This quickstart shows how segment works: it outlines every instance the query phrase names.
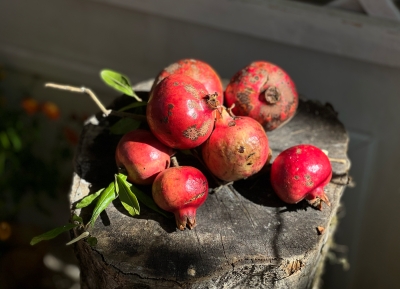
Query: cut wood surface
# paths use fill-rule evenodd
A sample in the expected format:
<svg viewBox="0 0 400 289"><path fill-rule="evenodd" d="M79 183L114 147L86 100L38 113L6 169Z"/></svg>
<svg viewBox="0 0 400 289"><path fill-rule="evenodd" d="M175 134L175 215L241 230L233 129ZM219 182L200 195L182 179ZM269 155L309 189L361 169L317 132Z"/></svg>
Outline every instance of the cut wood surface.
<svg viewBox="0 0 400 289"><path fill-rule="evenodd" d="M300 143L309 143L328 151L330 158L346 160L342 162L332 162L333 179L325 189L332 206L323 205L322 212L310 207L304 202L294 205L286 205L277 198L270 185L268 169L246 180L238 181L213 193L217 185L210 179L210 194L204 205L197 210L197 226L192 230L178 231L174 219L168 219L142 206L140 215L135 217L128 216L119 201L114 201L100 217L90 231L98 240L97 246L91 247L82 240L75 245L76 256L80 262L82 288L310 288L315 285L316 273L324 258L328 240L331 236L334 228L332 224L339 206L341 196L348 181L349 162L347 158L348 136L344 127L337 119L337 114L330 105L324 105L311 101L301 100L296 114L292 120L277 130L268 133L273 159L284 149ZM107 185L113 180L116 169L114 154L116 145L121 136L109 134L110 125L119 118L113 117L103 118L100 113L85 124L75 158L75 172L70 197L72 211L83 217L87 221L90 217L92 207L76 211L74 204L85 196ZM131 100L127 97L118 97L110 107L119 108ZM150 82L136 88L141 97L146 97ZM152 191L150 187L139 187L148 193ZM193 161L183 158L183 163Z"/></svg>

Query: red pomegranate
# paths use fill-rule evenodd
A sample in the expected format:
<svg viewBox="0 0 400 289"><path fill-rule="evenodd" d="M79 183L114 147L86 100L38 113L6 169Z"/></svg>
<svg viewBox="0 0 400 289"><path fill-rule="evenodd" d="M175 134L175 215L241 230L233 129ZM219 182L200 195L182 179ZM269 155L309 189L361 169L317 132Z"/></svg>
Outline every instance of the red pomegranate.
<svg viewBox="0 0 400 289"><path fill-rule="evenodd" d="M196 211L205 201L208 195L208 183L206 178L201 171L193 167L187 166L179 166L177 167L170 167L159 174L154 181L152 188L152 195L155 202L159 207L167 211L174 213L178 229L183 230L187 227L191 229L196 226Z"/></svg>
<svg viewBox="0 0 400 289"><path fill-rule="evenodd" d="M171 64L163 69L158 75L155 80L153 84L153 88L165 78L173 74L183 74L188 76L200 82L204 85L206 89L209 94L218 94L217 99L222 105L223 99L223 89L221 80L219 76L213 68L208 64L202 61L195 59L182 59L178 61Z"/></svg>
<svg viewBox="0 0 400 289"><path fill-rule="evenodd" d="M203 143L210 135L214 126L215 114L215 108L219 105L214 95L209 95L203 84L183 74L173 74L163 80L155 87L150 96L147 107L146 114L148 123L152 132L162 143L173 148L184 149L188 149L196 147Z"/></svg>
<svg viewBox="0 0 400 289"><path fill-rule="evenodd" d="M289 75L279 67L271 63L263 61L255 61L235 74L228 85L225 91L225 104L228 108L234 104L233 112L237 115L250 116L256 120L268 131L275 129L292 118L296 111L298 104L298 96L295 85Z"/></svg>
<svg viewBox="0 0 400 289"><path fill-rule="evenodd" d="M115 156L117 166L127 171L127 179L131 182L137 184L151 184L159 172L160 172L166 169L170 166L170 156L174 153L172 149L163 144L149 131L138 129L127 133L122 137L117 146Z"/></svg>
<svg viewBox="0 0 400 289"><path fill-rule="evenodd" d="M305 199L312 205L320 209L322 208L321 200L330 206L329 200L324 191L324 187L330 182L332 175L332 169L329 159L323 151L317 147L307 144L303 144L294 146L285 150L279 154L272 164L271 171L271 183L274 190L281 200L290 204L295 204Z"/></svg>
<svg viewBox="0 0 400 289"><path fill-rule="evenodd" d="M270 154L268 139L264 130L258 122L249 117L236 117L229 114L227 109L223 109L221 112L217 112L217 118L214 130L208 140L203 144L201 148L203 160L211 172L220 179L226 181L233 181L246 178L260 171L262 167L266 164Z"/></svg>

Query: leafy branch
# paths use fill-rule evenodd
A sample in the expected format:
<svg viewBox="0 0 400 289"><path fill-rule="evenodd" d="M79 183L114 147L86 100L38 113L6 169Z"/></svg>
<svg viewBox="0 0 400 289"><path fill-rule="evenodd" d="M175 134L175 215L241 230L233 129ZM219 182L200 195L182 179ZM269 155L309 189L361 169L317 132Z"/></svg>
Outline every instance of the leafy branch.
<svg viewBox="0 0 400 289"><path fill-rule="evenodd" d="M117 111L109 109L106 109L105 107L91 89L90 89L83 87L77 87L68 85L64 85L52 83L46 83L44 87L48 87L78 93L88 94L100 109L103 113L106 116L113 115L121 117L125 117L134 119L140 121L146 121L146 117L142 115L139 115L125 112L121 111Z"/></svg>
<svg viewBox="0 0 400 289"><path fill-rule="evenodd" d="M127 212L132 216L139 215L140 213L140 208L139 201L147 207L166 217L171 218L171 214L163 210L156 205L152 198L127 181L127 176L120 173L115 175L115 180L106 187L101 189L96 192L85 197L76 204L75 208L80 209L91 205L96 200L97 200L90 219L85 226L81 217L74 215L71 223L65 225L51 230L41 235L34 237L29 244L34 245L42 241L53 239L62 233L78 227L84 230L84 231L81 235L67 243L69 245L86 238L90 244L96 244L97 240L93 237L91 237L88 229L93 227L98 217L110 204L114 200L118 198Z"/></svg>
<svg viewBox="0 0 400 289"><path fill-rule="evenodd" d="M76 215L73 216L72 223L67 224L49 231L32 239L31 246L43 241L53 239L62 233L75 228L79 228L84 231L79 236L67 243L69 245L84 238L85 240L92 245L98 244L96 238L90 236L89 229L93 227L98 217L114 200L118 198L125 209L131 216L140 215L140 203L170 219L173 215L163 210L156 205L152 198L127 181L127 176L120 173L115 175L115 180L106 187L101 189L96 192L85 197L76 204L75 209L81 209L87 207L96 201L90 220L84 226L82 218ZM104 82L116 90L132 97L138 100L116 111L108 109L104 106L92 90L84 87L79 87L50 83L46 83L44 87L48 87L67 91L89 95L105 116L113 115L123 117L111 127L110 132L116 134L123 134L139 127L141 122L146 120L146 116L140 114L136 114L125 112L126 110L133 109L136 111L148 104L140 99L135 93L128 78L122 74L109 70L102 70L100 75Z"/></svg>

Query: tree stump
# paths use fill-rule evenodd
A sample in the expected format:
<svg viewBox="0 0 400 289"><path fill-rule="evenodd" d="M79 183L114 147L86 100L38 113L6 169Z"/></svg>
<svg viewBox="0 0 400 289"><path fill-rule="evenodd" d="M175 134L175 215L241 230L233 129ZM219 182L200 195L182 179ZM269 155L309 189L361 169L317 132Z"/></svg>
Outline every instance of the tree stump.
<svg viewBox="0 0 400 289"><path fill-rule="evenodd" d="M268 169L246 180L241 180L210 194L203 206L198 209L197 216L198 225L192 230L178 231L173 220L162 216L142 206L140 216L134 217L127 215L118 200L114 201L103 213L89 232L99 240L94 248L82 240L75 244L76 256L80 263L82 288L192 288L312 288L316 284L335 225L336 215L341 196L348 181L349 162L347 158L348 136L344 127L337 119L337 114L330 105L324 105L311 101L301 100L296 114L292 120L277 130L268 133L273 159L283 150L291 146L302 143L313 144L329 152L329 157L345 161L332 163L334 177L325 190L331 202L331 207L324 205L322 211L310 207L304 202L294 205L286 205L277 198L270 185ZM86 221L90 218L91 208L74 209L74 204L86 195L106 186L113 180L116 169L114 155L116 144L121 136L111 135L109 131L110 125L117 120L114 116L105 118L100 114L93 117L85 124L75 158L75 172L70 197L72 212L82 216ZM135 88L142 97L146 97L151 81ZM111 108L121 107L129 100L127 96L115 99ZM148 187L141 187L147 194L152 190ZM324 233L318 232L317 227L324 227ZM211 189L217 186L210 179ZM80 232L75 231L72 235L77 236Z"/></svg>

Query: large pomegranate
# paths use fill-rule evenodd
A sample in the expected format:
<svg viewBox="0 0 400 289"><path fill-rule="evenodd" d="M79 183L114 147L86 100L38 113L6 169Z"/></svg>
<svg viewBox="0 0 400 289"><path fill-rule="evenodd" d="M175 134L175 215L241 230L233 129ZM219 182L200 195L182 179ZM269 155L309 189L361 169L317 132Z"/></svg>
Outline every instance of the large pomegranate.
<svg viewBox="0 0 400 289"><path fill-rule="evenodd" d="M155 80L153 84L153 88L165 78L173 74L183 74L188 76L200 82L204 85L206 89L209 94L217 94L217 99L222 105L223 99L223 89L221 80L219 76L215 70L208 64L202 61L195 59L182 59L177 61L164 68L158 75Z"/></svg>
<svg viewBox="0 0 400 289"><path fill-rule="evenodd" d="M117 146L115 156L117 166L121 169L125 170L127 174L127 179L131 182L137 184L151 184L159 172L160 172L166 169L170 166L170 156L174 153L172 149L163 144L149 131L138 129L127 133L121 138Z"/></svg>
<svg viewBox="0 0 400 289"><path fill-rule="evenodd" d="M161 81L154 89L150 95L146 112L147 120L151 130L158 139L165 144L173 148L184 149L188 149L196 147L203 143L210 135L214 126L215 114L215 108L219 105L213 94L209 95L203 84L183 74L173 74Z"/></svg>
<svg viewBox="0 0 400 289"><path fill-rule="evenodd" d="M226 181L234 181L248 177L260 171L262 167L266 164L270 154L268 139L264 130L258 122L249 117L236 117L229 114L227 109L223 109L222 111L218 112L214 130L208 140L203 144L201 148L203 160L211 172L220 179Z"/></svg>
<svg viewBox="0 0 400 289"><path fill-rule="evenodd" d="M321 201L329 204L329 200L324 191L324 187L330 182L332 175L331 163L325 153L317 147L307 144L303 144L294 146L285 150L278 155L272 164L271 169L271 183L274 190L281 200L290 204L295 204L305 199L312 205L321 209Z"/></svg>
<svg viewBox="0 0 400 289"><path fill-rule="evenodd" d="M237 115L249 116L255 119L263 126L265 130L270 131L278 127L292 118L296 111L298 104L298 96L295 85L289 75L279 67L271 63L263 61L255 61L235 74L228 85L225 91L225 104L228 108L234 104L233 112Z"/></svg>
<svg viewBox="0 0 400 289"><path fill-rule="evenodd" d="M159 207L167 211L174 213L178 229L183 230L187 227L191 229L196 226L196 211L205 201L208 195L208 183L206 178L201 171L193 167L187 166L178 166L176 167L170 167L159 174L154 181L152 188L152 195L155 202Z"/></svg>

